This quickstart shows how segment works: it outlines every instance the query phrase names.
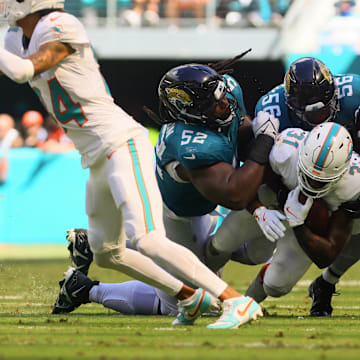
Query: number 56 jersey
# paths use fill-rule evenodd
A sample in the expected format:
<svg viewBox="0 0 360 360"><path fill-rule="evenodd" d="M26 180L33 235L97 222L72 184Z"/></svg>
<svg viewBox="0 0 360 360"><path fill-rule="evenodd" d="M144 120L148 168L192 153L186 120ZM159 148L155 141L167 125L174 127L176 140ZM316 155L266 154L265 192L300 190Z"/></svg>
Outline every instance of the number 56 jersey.
<svg viewBox="0 0 360 360"><path fill-rule="evenodd" d="M337 88L338 100L338 105L335 117L332 121L343 125L351 134L354 141L354 148L359 152L360 146L360 140L358 137L354 122L355 117L355 113L360 103L360 76L356 74L339 74L334 76ZM280 124L279 131L280 132L288 128L301 128L305 130L310 130L303 121L301 121L291 109L287 106L284 85L281 84L270 91L259 99L256 105L255 114L256 116L259 111L269 112L279 119Z"/></svg>
<svg viewBox="0 0 360 360"><path fill-rule="evenodd" d="M297 168L300 145L305 139L308 132L298 128L289 128L279 134L269 156L269 162L272 169L276 174L280 175L284 184L288 189L292 190L298 185ZM342 203L358 199L360 195L360 158L358 154L353 151L348 170L343 176L331 189L323 198L328 204L331 211L336 211Z"/></svg>
<svg viewBox="0 0 360 360"><path fill-rule="evenodd" d="M29 83L47 110L66 132L82 155L82 163L83 167L91 166L100 155L108 155L138 132L144 130L138 123L114 103L113 99L101 74L86 32L83 26L77 18L65 12L52 12L40 19L35 28L30 40L27 45L21 28L10 28L5 37L5 49L25 59L38 51L42 45L52 42L59 42L68 44L75 51L52 68L35 76Z"/></svg>

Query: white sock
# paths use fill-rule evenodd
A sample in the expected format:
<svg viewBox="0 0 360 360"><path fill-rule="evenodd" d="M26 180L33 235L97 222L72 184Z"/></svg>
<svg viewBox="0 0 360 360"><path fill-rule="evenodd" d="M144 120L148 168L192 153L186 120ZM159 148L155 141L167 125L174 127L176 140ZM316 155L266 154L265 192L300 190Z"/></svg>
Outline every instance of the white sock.
<svg viewBox="0 0 360 360"><path fill-rule="evenodd" d="M331 284L335 285L339 280L339 276L338 276L334 273L328 268L323 272L322 276L324 280Z"/></svg>

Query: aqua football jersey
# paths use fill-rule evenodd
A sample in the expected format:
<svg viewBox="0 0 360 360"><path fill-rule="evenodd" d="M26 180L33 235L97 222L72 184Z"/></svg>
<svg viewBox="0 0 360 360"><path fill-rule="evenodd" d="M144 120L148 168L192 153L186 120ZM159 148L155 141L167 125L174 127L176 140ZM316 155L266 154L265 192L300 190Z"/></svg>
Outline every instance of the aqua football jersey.
<svg viewBox="0 0 360 360"><path fill-rule="evenodd" d="M334 76L338 89L339 109L333 121L346 127L354 137L355 136L354 125L354 117L356 109L360 106L360 76L355 74L340 74ZM309 130L304 123L297 118L294 112L289 109L286 103L284 85L279 85L260 98L256 106L255 115L262 110L270 113L279 119L280 123L279 133L280 132L288 128L301 128L305 130Z"/></svg>
<svg viewBox="0 0 360 360"><path fill-rule="evenodd" d="M179 121L175 123L164 125L161 129L155 149L156 153L156 173L157 179L164 203L171 210L177 215L186 217L199 216L209 213L218 205L208 200L190 183L184 182L169 175L165 168L167 164L178 162L187 169L193 169L211 165L221 162L225 162L237 167L239 162L236 156L236 152L238 132L239 125L246 114L243 98L242 90L236 80L229 75L225 75L224 78L230 91L225 95L230 99L236 99L238 106L236 110L236 117L231 124L227 136L220 132L211 131L205 127L186 124Z"/></svg>

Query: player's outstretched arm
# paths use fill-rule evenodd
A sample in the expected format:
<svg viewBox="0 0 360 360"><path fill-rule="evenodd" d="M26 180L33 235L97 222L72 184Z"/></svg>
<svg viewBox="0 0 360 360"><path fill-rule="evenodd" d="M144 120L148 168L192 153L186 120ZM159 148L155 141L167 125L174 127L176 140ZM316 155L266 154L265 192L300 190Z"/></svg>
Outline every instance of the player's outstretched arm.
<svg viewBox="0 0 360 360"><path fill-rule="evenodd" d="M348 215L347 217L343 210L338 210L333 214L329 220L329 228L326 237L314 234L306 224L293 228L298 241L301 247L314 263L320 268L324 268L330 265L340 253L348 239L351 237L352 225L352 220Z"/></svg>
<svg viewBox="0 0 360 360"><path fill-rule="evenodd" d="M34 69L34 74L38 74L48 70L56 65L66 57L72 54L75 50L69 45L58 41L46 43L41 46L39 50L28 58L32 62Z"/></svg>
<svg viewBox="0 0 360 360"><path fill-rule="evenodd" d="M210 166L189 170L185 170L189 179L202 195L211 201L233 210L239 210L244 209L255 196L258 189L262 182L264 171L264 166L248 159L241 168L235 169L229 164L224 162L220 162Z"/></svg>

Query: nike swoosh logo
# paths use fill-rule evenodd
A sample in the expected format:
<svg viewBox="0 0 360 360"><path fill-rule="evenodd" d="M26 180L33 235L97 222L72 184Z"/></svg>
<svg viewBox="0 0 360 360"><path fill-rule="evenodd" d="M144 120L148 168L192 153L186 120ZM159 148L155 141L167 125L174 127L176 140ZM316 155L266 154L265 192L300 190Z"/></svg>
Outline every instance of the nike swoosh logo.
<svg viewBox="0 0 360 360"><path fill-rule="evenodd" d="M287 212L293 216L296 217L295 214L294 214L291 212L289 207L286 207L286 212Z"/></svg>
<svg viewBox="0 0 360 360"><path fill-rule="evenodd" d="M83 285L83 286L73 292L72 291L72 295L73 297L77 297L77 294L82 291L82 290L86 288L86 285Z"/></svg>
<svg viewBox="0 0 360 360"><path fill-rule="evenodd" d="M196 158L195 154L190 155L192 156L183 156L184 159L188 159L193 160Z"/></svg>
<svg viewBox="0 0 360 360"><path fill-rule="evenodd" d="M237 312L240 316L244 316L253 302L254 300L253 298L247 305L243 311L242 311L238 309Z"/></svg>
<svg viewBox="0 0 360 360"><path fill-rule="evenodd" d="M52 22L59 18L61 15L57 16L49 19L51 20L49 21L53 21Z"/></svg>
<svg viewBox="0 0 360 360"><path fill-rule="evenodd" d="M196 316L199 310L203 300L205 294L205 290L203 290L202 293L201 297L195 310L193 313L188 312L188 316L191 317L192 317Z"/></svg>
<svg viewBox="0 0 360 360"><path fill-rule="evenodd" d="M109 160L110 160L112 156L117 150L115 150L108 155L106 155Z"/></svg>

